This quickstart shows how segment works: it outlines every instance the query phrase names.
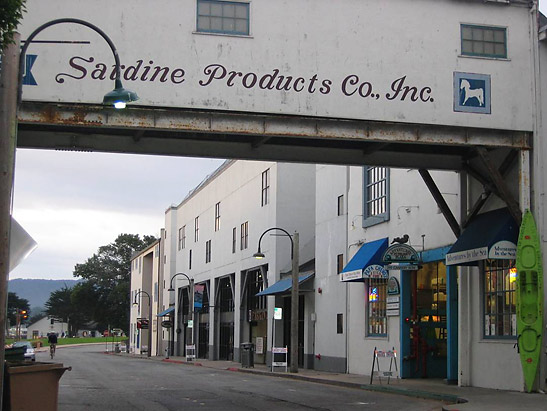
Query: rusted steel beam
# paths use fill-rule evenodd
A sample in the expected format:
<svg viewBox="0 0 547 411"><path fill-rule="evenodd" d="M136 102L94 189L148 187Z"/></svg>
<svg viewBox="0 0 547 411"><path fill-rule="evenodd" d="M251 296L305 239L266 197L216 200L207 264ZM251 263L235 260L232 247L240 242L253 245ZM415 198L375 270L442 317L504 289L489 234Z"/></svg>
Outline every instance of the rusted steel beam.
<svg viewBox="0 0 547 411"><path fill-rule="evenodd" d="M221 133L260 136L269 136L329 139L393 143L408 143L428 145L444 145L468 147L475 146L529 148L530 133L521 131L477 129L447 126L426 125L418 126L411 124L292 116L197 110L178 108L169 109L132 106L124 110L116 110L97 105L93 105L40 102L23 102L19 115L19 123L24 124L37 124L67 126L80 126L119 129L135 129L177 131L192 131L204 133Z"/></svg>
<svg viewBox="0 0 547 411"><path fill-rule="evenodd" d="M510 212L516 223L520 226L522 219L522 213L518 203L512 195L504 181L502 175L491 160L488 152L485 147L476 147L475 149L481 158L488 171L490 177L494 185L500 194L502 199L508 206Z"/></svg>
<svg viewBox="0 0 547 411"><path fill-rule="evenodd" d="M421 176L436 202L438 206L450 227L457 238L459 238L461 231L460 227L456 219L451 211L442 194L435 183L428 170L422 168L418 170Z"/></svg>

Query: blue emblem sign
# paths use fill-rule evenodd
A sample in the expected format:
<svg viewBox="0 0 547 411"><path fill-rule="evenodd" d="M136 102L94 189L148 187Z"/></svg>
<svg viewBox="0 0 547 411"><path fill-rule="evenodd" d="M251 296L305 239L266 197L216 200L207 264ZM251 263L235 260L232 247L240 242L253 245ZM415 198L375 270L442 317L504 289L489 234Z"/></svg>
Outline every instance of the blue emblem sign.
<svg viewBox="0 0 547 411"><path fill-rule="evenodd" d="M469 73L454 72L454 111L459 112L477 113L486 114L491 114L491 84L490 75Z"/></svg>

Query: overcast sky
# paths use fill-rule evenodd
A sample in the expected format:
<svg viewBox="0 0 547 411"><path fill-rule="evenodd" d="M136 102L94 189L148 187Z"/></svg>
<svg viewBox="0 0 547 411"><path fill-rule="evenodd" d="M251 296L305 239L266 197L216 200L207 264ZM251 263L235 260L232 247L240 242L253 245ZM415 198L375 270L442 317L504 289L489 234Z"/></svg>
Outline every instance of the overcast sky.
<svg viewBox="0 0 547 411"><path fill-rule="evenodd" d="M97 251L98 247L111 243L121 233L158 236L160 228L164 227L164 211L172 204L179 204L186 194L221 164L223 160L117 154L67 152L19 149L16 159L14 205L13 216L38 243L36 250L10 274L10 279L21 278L71 279L75 264L84 262Z"/></svg>

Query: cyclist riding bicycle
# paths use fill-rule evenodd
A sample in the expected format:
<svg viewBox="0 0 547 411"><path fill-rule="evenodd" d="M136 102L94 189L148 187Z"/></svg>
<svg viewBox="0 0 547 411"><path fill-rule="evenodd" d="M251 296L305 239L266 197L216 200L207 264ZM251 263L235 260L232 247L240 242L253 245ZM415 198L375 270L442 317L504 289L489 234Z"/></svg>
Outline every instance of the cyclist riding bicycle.
<svg viewBox="0 0 547 411"><path fill-rule="evenodd" d="M49 333L48 336L48 341L50 348L50 355L52 359L54 355L56 350L56 346L58 342L57 336L56 333Z"/></svg>

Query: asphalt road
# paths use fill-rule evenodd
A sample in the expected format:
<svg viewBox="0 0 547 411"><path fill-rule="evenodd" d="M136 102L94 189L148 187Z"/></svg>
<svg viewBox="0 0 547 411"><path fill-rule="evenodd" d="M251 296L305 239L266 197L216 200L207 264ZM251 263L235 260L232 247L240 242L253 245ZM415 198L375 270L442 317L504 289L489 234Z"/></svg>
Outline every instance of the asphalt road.
<svg viewBox="0 0 547 411"><path fill-rule="evenodd" d="M397 410L441 410L441 402L418 399L398 395L378 393L295 380L176 364L122 356L107 355L103 353L104 345L93 346L65 347L58 348L54 361L72 367L72 371L67 371L60 380L59 393L59 411L100 410L133 411L144 410L148 411L185 410L258 410L262 411L279 410ZM37 361L49 361L48 352L37 353Z"/></svg>

